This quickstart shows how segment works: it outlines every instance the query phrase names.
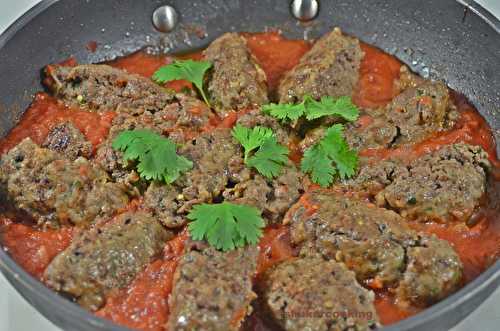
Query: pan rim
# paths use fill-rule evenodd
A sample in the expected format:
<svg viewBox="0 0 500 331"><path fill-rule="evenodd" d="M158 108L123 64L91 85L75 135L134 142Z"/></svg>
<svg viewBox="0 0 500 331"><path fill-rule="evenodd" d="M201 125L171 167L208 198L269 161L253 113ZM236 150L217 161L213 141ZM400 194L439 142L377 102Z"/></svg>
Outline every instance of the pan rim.
<svg viewBox="0 0 500 331"><path fill-rule="evenodd" d="M32 276L13 260L0 243L0 270L15 288L12 279L16 279L19 283L44 301L53 301L61 311L57 314L64 314L69 316L80 323L83 322L97 328L104 328L111 331L123 331L132 330L95 315L85 310L73 302L64 298ZM383 331L411 330L425 323L436 319L448 312L455 310L476 294L490 288L494 289L500 286L500 260L498 260L475 279L452 295L417 314L389 326L383 327ZM10 25L0 36L0 51L4 46L20 30L40 14L60 0L42 0L32 7ZM470 10L493 28L493 30L500 34L500 20L473 0L454 0ZM31 304L31 300L23 295L26 300ZM44 314L35 307L38 313ZM46 316L49 321L54 322ZM485 299L490 295L492 290Z"/></svg>

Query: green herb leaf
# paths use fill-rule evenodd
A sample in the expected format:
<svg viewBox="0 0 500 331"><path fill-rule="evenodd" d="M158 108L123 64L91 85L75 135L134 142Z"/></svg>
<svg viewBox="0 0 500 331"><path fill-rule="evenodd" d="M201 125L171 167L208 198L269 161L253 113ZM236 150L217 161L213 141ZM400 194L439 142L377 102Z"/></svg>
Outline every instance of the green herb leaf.
<svg viewBox="0 0 500 331"><path fill-rule="evenodd" d="M356 121L359 115L359 111L357 107L353 104L350 97L344 96L335 99L329 96L324 96L326 97L322 97L320 101L317 101L308 96L305 100L306 104L306 120L313 120L325 116L331 116L333 115L341 117L348 121Z"/></svg>
<svg viewBox="0 0 500 331"><path fill-rule="evenodd" d="M301 103L297 104L269 104L262 107L263 112L281 120L297 121L300 117L305 116L307 120L313 120L325 116L338 116L343 118L348 121L356 121L359 115L359 110L352 102L350 97L345 96L335 99L329 96L322 97L320 101L315 101L311 96L306 95Z"/></svg>
<svg viewBox="0 0 500 331"><path fill-rule="evenodd" d="M352 177L355 173L358 162L358 157L355 151L351 150L343 136L343 124L336 124L328 128L323 139L305 151L301 164L301 170L305 173L309 173L313 182L317 183L323 187L327 187L333 183L334 177L338 174L341 179Z"/></svg>
<svg viewBox="0 0 500 331"><path fill-rule="evenodd" d="M195 205L187 217L192 221L188 226L191 238L195 240L207 240L209 244L217 249L225 251L232 250L239 247L243 247L246 244L257 244L262 235L262 230L265 224L260 212L257 208L249 206L224 202L220 204L205 204Z"/></svg>
<svg viewBox="0 0 500 331"><path fill-rule="evenodd" d="M278 143L274 134L270 128L257 126L251 129L250 129L238 124L233 129L232 133L234 138L240 142L244 149L244 161L247 166L255 168L259 173L268 178L272 178L278 176L283 166L287 164L288 160L288 149Z"/></svg>
<svg viewBox="0 0 500 331"><path fill-rule="evenodd" d="M268 178L272 178L277 177L280 173L283 165L287 164L288 160L288 155L289 151L286 147L279 144L274 136L272 136L264 141L264 143L260 146L258 151L252 156L248 158L247 163L248 166L253 167L260 173L264 176Z"/></svg>
<svg viewBox="0 0 500 331"><path fill-rule="evenodd" d="M262 110L263 112L272 116L280 120L284 120L295 121L297 120L306 113L305 98L302 103L296 104L276 104L272 103L262 106Z"/></svg>
<svg viewBox="0 0 500 331"><path fill-rule="evenodd" d="M190 59L186 60L176 60L172 63L161 67L153 74L153 80L159 83L165 83L174 80L186 80L194 84L202 96L206 104L210 106L208 99L203 89L203 82L205 73L212 67L212 63L208 61L196 61Z"/></svg>
<svg viewBox="0 0 500 331"><path fill-rule="evenodd" d="M123 156L124 160L138 160L137 169L141 177L147 180L165 181L167 183L172 183L183 173L192 168L192 162L184 157L176 154L176 145L169 139L149 130L143 129L129 130L121 132L112 142L112 147L117 150L124 152Z"/></svg>

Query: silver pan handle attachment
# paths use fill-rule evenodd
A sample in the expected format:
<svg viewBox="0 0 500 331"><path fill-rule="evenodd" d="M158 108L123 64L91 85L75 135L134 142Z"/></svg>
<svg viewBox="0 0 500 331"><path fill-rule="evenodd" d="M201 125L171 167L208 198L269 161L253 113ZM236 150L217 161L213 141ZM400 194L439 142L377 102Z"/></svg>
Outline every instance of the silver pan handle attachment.
<svg viewBox="0 0 500 331"><path fill-rule="evenodd" d="M152 16L152 23L157 30L161 32L169 32L174 29L178 22L178 13L172 6L164 5L155 9ZM319 9L319 4L318 0L293 0L290 7L292 15L299 20L304 21L308 21L313 19L317 16Z"/></svg>
<svg viewBox="0 0 500 331"><path fill-rule="evenodd" d="M167 5L163 5L155 9L152 16L152 22L157 31L164 32L169 32L174 29L178 22L178 15L176 10L171 6Z"/></svg>
<svg viewBox="0 0 500 331"><path fill-rule="evenodd" d="M293 0L291 3L291 12L294 17L302 21L308 21L313 19L317 16L319 9L319 4L318 0Z"/></svg>

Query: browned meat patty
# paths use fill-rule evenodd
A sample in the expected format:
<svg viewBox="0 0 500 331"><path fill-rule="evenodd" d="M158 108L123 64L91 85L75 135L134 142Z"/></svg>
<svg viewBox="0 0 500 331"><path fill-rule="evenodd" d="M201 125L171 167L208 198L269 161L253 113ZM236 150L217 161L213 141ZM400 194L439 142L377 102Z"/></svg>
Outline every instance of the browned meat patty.
<svg viewBox="0 0 500 331"><path fill-rule="evenodd" d="M149 210L168 228L178 228L186 224L187 220L186 215L189 208L184 208L185 201L180 188L175 185L166 185L161 183L153 182L148 187L144 195L144 206Z"/></svg>
<svg viewBox="0 0 500 331"><path fill-rule="evenodd" d="M152 183L146 191L144 198L144 205L168 227L178 227L185 224L185 216L194 204L211 202L217 197L221 196L231 177L243 170L243 166L241 161L243 157L239 146L233 138L230 129L217 129L201 135L181 147L178 152L193 162L193 169L180 178L168 187L158 183Z"/></svg>
<svg viewBox="0 0 500 331"><path fill-rule="evenodd" d="M361 111L360 119L369 121L369 124L364 126L360 125L361 120L353 123L346 124L345 135L346 140L350 147L359 150L373 148L389 148L394 146L400 132L397 126L392 123L390 118L388 118L385 109L374 109L366 113Z"/></svg>
<svg viewBox="0 0 500 331"><path fill-rule="evenodd" d="M450 100L447 87L442 82L421 81L417 87L412 86L408 88L399 95L395 97L393 101L384 108L374 109L367 111L361 111L360 120L356 122L346 124L345 137L350 147L358 150L372 148L392 148L404 145L417 143L431 136L437 132L449 129L453 126L458 117L458 113ZM311 146L323 137L325 129L323 125L307 132L304 139L300 144L302 151Z"/></svg>
<svg viewBox="0 0 500 331"><path fill-rule="evenodd" d="M87 158L91 156L93 148L91 143L87 141L83 134L71 122L65 122L57 125L51 129L42 146L49 149L57 152L63 155L70 160L75 160L76 158L81 156Z"/></svg>
<svg viewBox="0 0 500 331"><path fill-rule="evenodd" d="M226 33L211 43L203 53L207 60L213 63L213 69L209 78L207 88L211 104L215 107L218 113L224 115L230 110L238 110L252 106L259 106L268 102L266 76L264 72L259 66L247 47L246 40L241 36L236 33Z"/></svg>
<svg viewBox="0 0 500 331"><path fill-rule="evenodd" d="M83 158L72 161L55 152L45 148L41 148L27 138L2 157L0 163L0 188L15 208L30 215L42 227L57 227L70 224L84 227L94 222L99 218L111 217L115 212L125 208L129 200L122 185L108 182L109 178L105 171Z"/></svg>
<svg viewBox="0 0 500 331"><path fill-rule="evenodd" d="M398 297L405 302L411 302L418 303L422 306L429 306L434 303L443 299L449 294L454 292L461 281L461 264L447 242L443 240L438 240L434 237L420 237L419 246L407 247L407 266L403 278L400 282L396 292Z"/></svg>
<svg viewBox="0 0 500 331"><path fill-rule="evenodd" d="M379 325L378 318L374 305L374 293L363 288L358 283L353 272L347 269L344 264L331 261L326 261L320 257L306 257L291 260L284 262L267 272L261 285L262 301L272 317L284 330L289 331L316 330L323 331L373 330Z"/></svg>
<svg viewBox="0 0 500 331"><path fill-rule="evenodd" d="M410 229L403 219L395 212L377 207L362 200L336 193L325 193L317 191L304 196L301 204L291 210L285 220L291 224L291 238L293 243L301 246L301 254L306 255L319 253L328 260L333 259L345 263L349 269L353 270L360 282L370 282L384 286L398 287L398 294L401 301L408 300L417 305L425 306L442 299L459 287L463 266L458 256L446 241ZM308 205L314 206L312 210L305 207L304 201L308 201ZM419 276L414 274L418 268ZM429 264L429 259L435 262Z"/></svg>
<svg viewBox="0 0 500 331"><path fill-rule="evenodd" d="M452 127L458 115L450 99L448 89L444 83L436 82L426 81L416 87L410 87L394 98L385 110L387 118L391 120L398 129L398 136L393 144L398 145L417 142L422 140L435 132Z"/></svg>
<svg viewBox="0 0 500 331"><path fill-rule="evenodd" d="M86 108L90 110L99 111L110 110L140 114L145 111L155 112L162 110L174 100L174 92L163 88L147 78L105 65L79 65L75 67L68 67L56 65L46 66L45 73L47 77L45 83L55 96L62 99L67 103Z"/></svg>
<svg viewBox="0 0 500 331"><path fill-rule="evenodd" d="M438 151L425 155L406 165L397 160L391 160L373 165L368 165L360 170L358 177L351 182L354 189L367 192L375 198L376 203L380 206L387 206L401 214L405 218L423 221L433 221L444 222L456 220L466 222L470 219L475 210L480 206L481 200L486 192L486 179L490 165L486 152L480 147L460 143L443 147Z"/></svg>
<svg viewBox="0 0 500 331"><path fill-rule="evenodd" d="M218 129L202 135L190 142L180 148L179 153L192 161L194 165L192 170L180 179L178 185L183 187L182 193L183 197L186 201L196 200L195 203L211 201L211 199L221 194L230 179L236 172L240 171L242 166L240 161L242 157L241 147L232 136L230 129Z"/></svg>
<svg viewBox="0 0 500 331"><path fill-rule="evenodd" d="M342 34L340 29L336 28L331 32L327 34L317 41L314 45L301 59L298 65L288 72L281 81L278 90L278 95L280 103L294 103L302 101L304 95L310 95L315 99L319 99L324 96L330 96L335 97L352 95L354 89L359 79L359 69L361 60L364 55L360 47L358 39L349 37Z"/></svg>
<svg viewBox="0 0 500 331"><path fill-rule="evenodd" d="M145 267L154 257L161 253L165 242L174 236L162 227L159 222L146 213L140 212L127 212L106 224L97 226L89 231L85 232L75 239L71 245L54 259L45 271L46 284L55 290L69 294L74 297L79 304L85 308L94 311L103 306L105 302L105 297L110 291L126 287Z"/></svg>
<svg viewBox="0 0 500 331"><path fill-rule="evenodd" d="M252 170L245 168L238 174L234 187L226 188L223 194L226 201L253 206L259 209L266 220L271 223L281 222L284 215L293 204L297 201L304 190L303 179L303 174L293 165L291 164L283 168L281 175L271 180L264 177Z"/></svg>
<svg viewBox="0 0 500 331"><path fill-rule="evenodd" d="M141 129L148 129L160 134L164 134L177 143L184 143L201 134L210 126L211 113L205 104L198 100L178 93L175 97L175 101L167 106L163 110L153 113L146 111L140 115L136 115L127 113L119 113L113 120L107 139L98 147L95 158L97 163L103 167L111 176L115 181L124 183L130 186L133 192L133 185L140 185L138 174L134 171L132 162L124 162L122 157L123 153L112 148L112 142L120 132L128 130Z"/></svg>
<svg viewBox="0 0 500 331"><path fill-rule="evenodd" d="M188 244L185 250L185 254L181 259L175 273L173 290L169 300L170 314L166 329L170 331L195 330L215 331L226 330L238 330L240 325L246 316L251 310L250 303L256 296L252 289L252 282L256 269L258 250L257 246L250 246L227 252L218 251L199 242Z"/></svg>
<svg viewBox="0 0 500 331"><path fill-rule="evenodd" d="M151 184L145 194L144 202L146 207L168 227L178 227L185 224L185 216L193 204L209 202L222 197L227 201L254 206L262 210L265 218L270 222L280 221L291 205L297 201L303 191L302 174L291 164L285 167L280 176L271 180L264 177L244 165L241 146L233 139L230 129L218 129L208 133L204 134L180 148L179 153L191 160L194 165L193 169L172 185L166 187L156 184Z"/></svg>

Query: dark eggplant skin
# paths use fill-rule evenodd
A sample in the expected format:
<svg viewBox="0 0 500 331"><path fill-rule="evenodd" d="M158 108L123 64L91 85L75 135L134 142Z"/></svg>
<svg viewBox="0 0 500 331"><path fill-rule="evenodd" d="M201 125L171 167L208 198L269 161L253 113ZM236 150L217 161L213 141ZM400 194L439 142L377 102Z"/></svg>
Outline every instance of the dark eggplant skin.
<svg viewBox="0 0 500 331"><path fill-rule="evenodd" d="M124 0L88 1L70 0L62 1L44 0L16 21L0 38L0 77L16 77L0 81L0 136L4 136L15 124L32 99L33 93L42 89L39 73L46 64L61 61L73 55L79 63L96 63L133 52L147 46L162 49L172 41L174 51L202 48L233 26L235 31L262 31L269 27L280 28L288 38L316 38L335 26L396 56L416 72L446 81L449 86L465 95L478 109L492 127L498 141L500 137L500 117L496 111L500 102L500 63L497 58L500 53L500 22L482 8L468 0L455 1L451 0L409 0L402 3L398 0L374 1L352 0L322 1L319 14L312 25L299 24L291 17L287 1L275 0L226 1L176 0L169 1L181 14L181 24L171 33L167 35L156 32L151 23L151 13L161 2ZM4 250L0 250L0 270L26 299L51 321L65 330L105 330L122 331L127 329L91 315L76 305L56 294L31 277L14 262ZM447 330L478 306L500 285L500 261L451 297L417 315L386 328L384 330ZM99 48L93 53L85 47L91 41L97 42ZM197 35L193 32L199 28L207 33ZM187 33L190 42L185 43Z"/></svg>

